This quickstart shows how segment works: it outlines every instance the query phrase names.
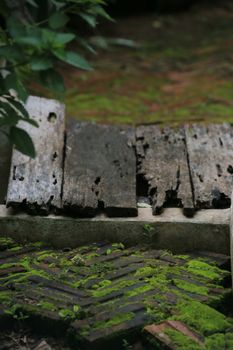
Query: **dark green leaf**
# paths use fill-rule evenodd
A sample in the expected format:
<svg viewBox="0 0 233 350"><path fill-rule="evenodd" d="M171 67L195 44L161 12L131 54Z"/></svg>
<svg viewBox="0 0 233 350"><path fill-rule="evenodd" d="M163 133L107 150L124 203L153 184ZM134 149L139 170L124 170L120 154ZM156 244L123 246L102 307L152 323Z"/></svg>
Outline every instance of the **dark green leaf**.
<svg viewBox="0 0 233 350"><path fill-rule="evenodd" d="M28 4L29 4L34 7L37 7L38 9L38 5L35 0L26 0Z"/></svg>
<svg viewBox="0 0 233 350"><path fill-rule="evenodd" d="M108 15L108 14L102 6L98 5L91 7L88 12L95 15L95 16L98 15L108 20L113 21L114 21L111 16Z"/></svg>
<svg viewBox="0 0 233 350"><path fill-rule="evenodd" d="M27 92L21 81L19 80L17 75L14 73L8 75L7 76L4 81L5 83L6 90L9 91L10 89L14 89L18 94L19 99L23 101L25 101L28 96Z"/></svg>
<svg viewBox="0 0 233 350"><path fill-rule="evenodd" d="M19 113L20 113L23 118L27 119L31 118L30 117L26 109L23 104L19 101L17 101L14 97L10 96L9 96L4 97L8 100L11 105L13 105L18 112Z"/></svg>
<svg viewBox="0 0 233 350"><path fill-rule="evenodd" d="M61 60L69 64L81 69L86 70L92 70L92 68L88 62L83 57L76 53L71 51L66 51L68 52L63 51L57 52L59 51L55 52L54 51L55 56Z"/></svg>
<svg viewBox="0 0 233 350"><path fill-rule="evenodd" d="M27 36L16 38L15 41L19 44L23 45L32 46L38 48L41 46L41 38L38 36L31 35L27 35Z"/></svg>
<svg viewBox="0 0 233 350"><path fill-rule="evenodd" d="M81 38L78 39L80 40L78 40L81 45L90 52L94 54L96 54L96 50L85 40Z"/></svg>
<svg viewBox="0 0 233 350"><path fill-rule="evenodd" d="M8 60L6 61L12 62L19 61L16 63L18 63L23 60L22 54L23 54L21 49L17 46L19 45L3 45L5 46L0 46L0 56L5 58Z"/></svg>
<svg viewBox="0 0 233 350"><path fill-rule="evenodd" d="M43 46L47 48L48 50L52 51L53 48L63 48L64 45L72 41L75 37L75 35L71 33L57 33L53 31L45 29L43 29L42 34L43 42Z"/></svg>
<svg viewBox="0 0 233 350"><path fill-rule="evenodd" d="M58 93L63 93L65 89L64 86L64 84L62 76L55 71L51 69L52 70L45 71L41 71L40 74L40 78L42 85L43 85L47 88L52 90Z"/></svg>
<svg viewBox="0 0 233 350"><path fill-rule="evenodd" d="M23 37L26 35L26 31L25 27L19 20L12 16L7 21L7 25L8 31L9 31L11 35L14 40L18 38Z"/></svg>
<svg viewBox="0 0 233 350"><path fill-rule="evenodd" d="M46 70L53 67L53 62L50 58L41 56L37 56L39 57L33 57L30 63L31 67L31 69L35 71L39 71Z"/></svg>
<svg viewBox="0 0 233 350"><path fill-rule="evenodd" d="M91 27L95 28L97 24L97 22L95 16L84 13L81 13L79 14L81 18L85 20Z"/></svg>
<svg viewBox="0 0 233 350"><path fill-rule="evenodd" d="M10 134L9 135L11 142L15 145L16 149L23 153L24 154L32 158L35 158L36 154L33 142L31 138L28 134L27 132L20 128L16 127L12 127L10 130Z"/></svg>
<svg viewBox="0 0 233 350"><path fill-rule="evenodd" d="M8 126L12 126L17 124L20 118L19 114L17 113L7 101L2 101L1 99L0 104L0 126L6 125Z"/></svg>
<svg viewBox="0 0 233 350"><path fill-rule="evenodd" d="M59 45L60 46L62 46L72 41L73 39L74 41L75 35L72 33L58 33L55 37L55 43Z"/></svg>
<svg viewBox="0 0 233 350"><path fill-rule="evenodd" d="M49 19L49 24L50 28L54 29L58 29L64 27L67 22L68 22L69 18L69 17L65 15L66 14L59 12L55 12Z"/></svg>
<svg viewBox="0 0 233 350"><path fill-rule="evenodd" d="M24 119L24 121L36 127L39 127L39 124L33 119Z"/></svg>

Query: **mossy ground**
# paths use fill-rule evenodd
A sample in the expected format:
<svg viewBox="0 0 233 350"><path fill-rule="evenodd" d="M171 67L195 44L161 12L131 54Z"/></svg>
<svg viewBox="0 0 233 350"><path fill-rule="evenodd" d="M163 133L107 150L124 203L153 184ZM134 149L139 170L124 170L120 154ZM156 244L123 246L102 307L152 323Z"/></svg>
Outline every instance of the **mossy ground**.
<svg viewBox="0 0 233 350"><path fill-rule="evenodd" d="M71 250L62 251L44 248L40 243L28 245L33 251L26 254L21 251L22 247L9 239L0 238L0 258L3 262L0 272L0 325L2 317L7 316L21 323L31 324L31 320L38 320L43 319L42 325L50 323L49 329L63 326L63 334L72 334L72 338L79 344L84 344L94 337L103 342L109 338L122 339L122 334L127 340L127 324L134 328L136 324L139 332L145 324L158 323L168 319L181 320L206 339L206 349L210 350L223 341L233 344L229 331L233 325L233 320L226 317L211 306L220 304L222 299L227 292L222 285L225 278L230 273L217 267L215 262L208 258L200 258L187 255L183 256L174 256L168 252L160 252L158 257L154 257L158 252L140 247L132 249L127 249L120 243L110 245L100 244L95 244ZM181 335L176 334L169 334L176 344L181 341ZM196 349L190 346L185 349ZM9 256L4 258L6 251ZM184 344L189 340L184 339Z"/></svg>
<svg viewBox="0 0 233 350"><path fill-rule="evenodd" d="M64 70L67 89L65 100L68 115L80 120L93 121L104 123L117 123L132 124L143 123L182 124L186 122L233 122L233 86L232 77L233 33L232 29L233 11L224 7L224 0L222 6L205 8L201 3L184 14L164 15L150 14L142 16L119 19L114 24L110 24L99 32L107 37L125 38L134 40L138 48L131 48L112 46L106 51L99 49L97 56L88 56L95 70L91 72L83 72L70 68Z"/></svg>

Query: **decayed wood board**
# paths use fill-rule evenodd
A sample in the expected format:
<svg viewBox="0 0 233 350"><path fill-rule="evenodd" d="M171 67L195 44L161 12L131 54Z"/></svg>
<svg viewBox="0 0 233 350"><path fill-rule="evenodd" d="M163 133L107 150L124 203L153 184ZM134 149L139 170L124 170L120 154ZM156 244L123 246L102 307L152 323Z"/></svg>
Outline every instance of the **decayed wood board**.
<svg viewBox="0 0 233 350"><path fill-rule="evenodd" d="M191 175L193 184L195 205L198 208L226 208L230 206L230 201L233 182L233 131L230 125L224 124L220 125L201 126L195 125L192 128L186 127L186 139Z"/></svg>
<svg viewBox="0 0 233 350"><path fill-rule="evenodd" d="M71 120L67 128L66 153L64 174L63 203L67 211L80 216L94 216L99 210L103 210L110 216L133 216L137 215L136 197L136 157L133 149L134 133L132 129L128 128L121 128L110 126L99 125L88 123L78 123Z"/></svg>
<svg viewBox="0 0 233 350"><path fill-rule="evenodd" d="M21 207L41 213L46 213L53 207L59 208L61 204L62 168L63 159L64 137L65 126L64 117L64 105L54 100L30 96L27 101L26 107L31 117L35 119L39 125L39 129L25 123L20 125L31 135L34 142L37 155L34 160L22 154L16 150L13 150L10 177L7 198L7 206Z"/></svg>
<svg viewBox="0 0 233 350"><path fill-rule="evenodd" d="M7 193L7 188L9 176L10 169L11 153L11 146L9 141L6 136L2 133L0 133L0 204L3 204L5 201Z"/></svg>
<svg viewBox="0 0 233 350"><path fill-rule="evenodd" d="M162 129L156 126L139 126L136 132L136 144L138 159L138 176L141 176L148 185L145 195L149 195L152 205L154 214L160 213L163 207L171 206L174 207L183 207L186 215L192 215L194 210L191 185L185 143L185 134L184 129L176 129L166 128Z"/></svg>

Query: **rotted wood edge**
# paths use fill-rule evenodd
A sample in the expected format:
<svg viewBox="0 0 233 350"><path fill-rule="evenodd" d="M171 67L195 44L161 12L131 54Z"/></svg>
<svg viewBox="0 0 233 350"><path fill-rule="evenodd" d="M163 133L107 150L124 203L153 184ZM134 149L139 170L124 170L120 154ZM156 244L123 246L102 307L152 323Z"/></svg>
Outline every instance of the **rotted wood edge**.
<svg viewBox="0 0 233 350"><path fill-rule="evenodd" d="M121 242L128 246L143 243L147 243L157 249L167 249L175 253L194 251L208 251L226 254L230 254L230 222L231 210L227 209L217 210L218 209L201 210L192 218L188 218L183 215L182 209L176 208L168 208L159 216L153 216L151 208L138 208L138 217L122 218L109 218L102 214L91 219L85 218L75 218L60 216L50 215L46 217L36 216L31 216L24 213L14 213L11 209L7 209L2 205L0 208L0 222L1 234L5 236L11 237L20 242L31 241L43 241L55 247L60 248L68 247L72 248L90 243L102 241L115 242Z"/></svg>

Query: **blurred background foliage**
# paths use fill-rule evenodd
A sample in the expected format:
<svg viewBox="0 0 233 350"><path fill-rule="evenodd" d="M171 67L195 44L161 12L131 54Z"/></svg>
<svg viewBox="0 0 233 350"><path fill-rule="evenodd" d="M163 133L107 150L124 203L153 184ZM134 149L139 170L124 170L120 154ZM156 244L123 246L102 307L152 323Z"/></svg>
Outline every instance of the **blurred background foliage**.
<svg viewBox="0 0 233 350"><path fill-rule="evenodd" d="M56 66L57 62L60 61L79 69L88 70L92 69L90 65L84 57L75 50L71 50L67 48L70 43L76 41L88 50L91 50L87 42L80 37L78 37L69 24L70 20L75 17L84 22L93 29L96 25L99 17L110 19L103 6L104 2L101 0L70 0L66 1L56 0L4 0L1 6L0 13L1 18L0 39L0 62L1 66L0 77L0 88L1 92L0 103L0 130L8 136L17 149L31 157L35 157L35 150L31 138L22 128L18 127L19 121L26 123L30 123L37 127L36 123L28 114L22 103L28 97L27 87L29 79L37 82L51 91L59 94L64 93L64 84L62 75L57 71Z"/></svg>

